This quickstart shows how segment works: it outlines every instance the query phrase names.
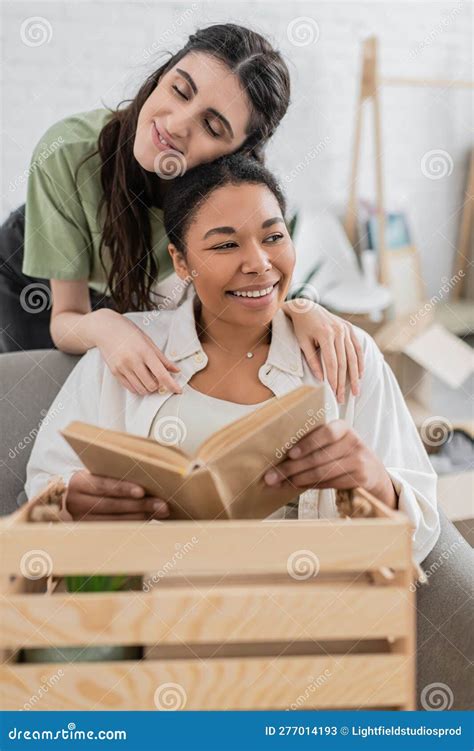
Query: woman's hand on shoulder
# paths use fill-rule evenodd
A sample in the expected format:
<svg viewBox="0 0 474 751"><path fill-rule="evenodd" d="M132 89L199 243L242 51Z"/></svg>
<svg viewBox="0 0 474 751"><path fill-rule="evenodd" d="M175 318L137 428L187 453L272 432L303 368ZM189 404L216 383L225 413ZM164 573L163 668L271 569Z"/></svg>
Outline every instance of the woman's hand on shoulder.
<svg viewBox="0 0 474 751"><path fill-rule="evenodd" d="M363 374L364 364L363 352L352 324L326 310L320 305L308 300L298 299L285 302L283 310L291 318L300 347L314 375L323 381L323 372L320 358L322 358L326 367L327 379L339 402L343 404L346 380L349 379L352 392L356 397L359 393L359 381Z"/></svg>
<svg viewBox="0 0 474 751"><path fill-rule="evenodd" d="M103 310L100 330L97 334L97 345L107 365L112 373L126 389L133 393L143 396L154 392L160 387L164 387L173 393L181 393L181 388L170 374L179 372L179 368L169 360L165 356L148 335L143 331L131 320L111 310Z"/></svg>
<svg viewBox="0 0 474 751"><path fill-rule="evenodd" d="M105 520L121 520L125 521L138 520L165 519L169 514L169 508L167 503L161 499L147 495L142 487L134 483L91 474L86 470L78 470L71 478L68 485L66 500L66 508L74 520L92 521Z"/></svg>

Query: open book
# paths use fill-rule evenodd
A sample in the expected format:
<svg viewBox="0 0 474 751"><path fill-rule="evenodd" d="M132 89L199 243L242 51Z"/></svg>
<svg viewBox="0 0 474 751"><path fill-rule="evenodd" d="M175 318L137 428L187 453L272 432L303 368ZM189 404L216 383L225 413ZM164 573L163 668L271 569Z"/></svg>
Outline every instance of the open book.
<svg viewBox="0 0 474 751"><path fill-rule="evenodd" d="M212 434L200 447L194 456L189 456L177 448L160 444L153 439L110 430L77 421L70 423L62 433L90 473L131 481L143 486L147 492L168 501L171 519L223 519L252 518L263 519L299 495L299 490L287 484L279 489L265 485L263 476L268 469L282 461L298 440L318 426L328 421L330 399L329 388L326 384L315 386L302 386L282 397L272 398L263 406Z"/></svg>

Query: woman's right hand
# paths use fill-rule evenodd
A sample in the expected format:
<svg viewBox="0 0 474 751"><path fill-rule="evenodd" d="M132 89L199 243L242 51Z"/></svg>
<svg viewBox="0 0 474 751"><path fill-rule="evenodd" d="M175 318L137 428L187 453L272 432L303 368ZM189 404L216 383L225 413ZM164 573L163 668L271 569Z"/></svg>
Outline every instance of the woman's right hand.
<svg viewBox="0 0 474 751"><path fill-rule="evenodd" d="M165 519L170 514L168 504L160 498L145 495L144 489L140 486L128 481L121 481L111 478L94 475L85 470L79 470L73 474L69 482L64 506L75 520L89 521L138 520Z"/></svg>
<svg viewBox="0 0 474 751"><path fill-rule="evenodd" d="M178 373L179 369L175 364L168 360L148 335L143 332L136 324L112 310L104 309L93 314L100 313L102 318L98 323L98 327L96 335L96 343L107 365L112 373L126 389L133 393L144 396L155 391L160 387L164 387L172 393L181 393L182 389L173 378L171 373Z"/></svg>

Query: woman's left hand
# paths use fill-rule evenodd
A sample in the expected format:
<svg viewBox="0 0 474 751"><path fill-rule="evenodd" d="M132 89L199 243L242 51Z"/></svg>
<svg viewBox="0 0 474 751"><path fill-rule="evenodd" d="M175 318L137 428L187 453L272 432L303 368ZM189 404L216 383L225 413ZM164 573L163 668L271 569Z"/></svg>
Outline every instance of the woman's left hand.
<svg viewBox="0 0 474 751"><path fill-rule="evenodd" d="M347 489L362 487L392 508L397 508L397 496L390 477L383 464L352 428L343 420L336 420L328 424L318 427L302 438L288 453L288 458L265 474L265 480L268 485L276 487L288 482L297 489L322 488Z"/></svg>
<svg viewBox="0 0 474 751"><path fill-rule="evenodd" d="M323 373L318 351L318 347L326 368L327 378L340 404L344 402L345 386L348 377L352 392L356 397L359 393L359 381L363 373L363 354L361 346L355 333L352 324L330 313L320 305L305 299L295 299L286 302L283 306L284 312L291 318L300 347L314 375L323 381Z"/></svg>

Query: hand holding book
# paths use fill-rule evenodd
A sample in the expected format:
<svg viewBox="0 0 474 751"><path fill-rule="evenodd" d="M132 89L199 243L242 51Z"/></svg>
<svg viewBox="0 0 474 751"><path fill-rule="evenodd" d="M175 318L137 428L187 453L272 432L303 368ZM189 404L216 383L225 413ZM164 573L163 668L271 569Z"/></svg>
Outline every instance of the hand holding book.
<svg viewBox="0 0 474 751"><path fill-rule="evenodd" d="M145 490L140 486L130 482L92 474L86 470L79 470L70 479L67 490L66 503L67 510L74 520L101 521L119 520L123 521L161 519L169 516L169 506L164 500L145 494Z"/></svg>
<svg viewBox="0 0 474 751"><path fill-rule="evenodd" d="M263 480L264 473L285 458L289 450L306 434L327 421L334 399L326 383L317 387L303 386L278 398L218 431L202 444L195 456L191 457L178 449L162 445L153 440L74 421L63 431L63 435L92 474L136 483L152 496L168 501L171 519L264 518L299 495L298 490L292 484L276 488L269 487Z"/></svg>
<svg viewBox="0 0 474 751"><path fill-rule="evenodd" d="M362 487L391 508L397 508L397 495L390 477L382 462L353 429L343 420L335 420L330 423L317 428L302 438L288 453L288 458L275 468L265 474L265 480L271 487L281 487L286 483L303 491L309 488L345 490Z"/></svg>

